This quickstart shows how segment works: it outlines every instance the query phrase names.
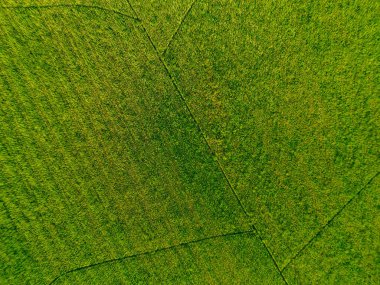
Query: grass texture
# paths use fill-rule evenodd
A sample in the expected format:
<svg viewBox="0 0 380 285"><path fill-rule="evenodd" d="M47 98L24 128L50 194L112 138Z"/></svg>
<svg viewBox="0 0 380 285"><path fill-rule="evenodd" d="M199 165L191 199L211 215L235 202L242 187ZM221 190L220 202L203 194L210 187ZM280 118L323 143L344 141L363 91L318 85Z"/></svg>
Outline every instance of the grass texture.
<svg viewBox="0 0 380 285"><path fill-rule="evenodd" d="M249 281L253 281L258 284L285 284L281 278L260 241L253 233L245 232L237 234L218 237L157 252L153 254L148 253L144 255L127 258L119 262L103 264L64 276L58 280L56 284L108 284L110 279L117 284L129 283L134 284L230 284L244 284Z"/></svg>
<svg viewBox="0 0 380 285"><path fill-rule="evenodd" d="M282 268L301 247L351 198L379 171L379 99L378 62L374 57L378 49L378 30L376 26L378 2L368 1L296 1L290 5L288 1L258 1L254 3L239 1L197 1L165 56L171 71L190 107L243 203Z"/></svg>
<svg viewBox="0 0 380 285"><path fill-rule="evenodd" d="M274 1L81 0L4 0L0 8L0 284L375 284L379 283L379 160L379 2L370 0Z"/></svg>

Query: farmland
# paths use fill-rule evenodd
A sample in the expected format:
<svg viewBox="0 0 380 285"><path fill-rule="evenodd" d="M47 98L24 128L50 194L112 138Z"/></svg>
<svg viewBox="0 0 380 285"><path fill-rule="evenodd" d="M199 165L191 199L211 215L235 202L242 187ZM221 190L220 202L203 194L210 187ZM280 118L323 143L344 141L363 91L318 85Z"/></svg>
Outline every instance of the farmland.
<svg viewBox="0 0 380 285"><path fill-rule="evenodd" d="M0 6L0 284L336 284L374 284L379 282L378 249L380 242L376 229L379 221L379 122L378 1L372 1L253 1L185 1L27 0L21 1L5 0Z"/></svg>

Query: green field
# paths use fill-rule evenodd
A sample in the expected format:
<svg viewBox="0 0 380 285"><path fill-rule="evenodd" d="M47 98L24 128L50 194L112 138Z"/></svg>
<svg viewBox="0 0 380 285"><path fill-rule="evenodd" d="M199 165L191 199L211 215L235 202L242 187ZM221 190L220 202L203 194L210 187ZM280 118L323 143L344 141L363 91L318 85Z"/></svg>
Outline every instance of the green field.
<svg viewBox="0 0 380 285"><path fill-rule="evenodd" d="M375 0L295 1L115 0L3 0L0 4L0 284L334 284L380 284L380 112L380 2Z"/></svg>

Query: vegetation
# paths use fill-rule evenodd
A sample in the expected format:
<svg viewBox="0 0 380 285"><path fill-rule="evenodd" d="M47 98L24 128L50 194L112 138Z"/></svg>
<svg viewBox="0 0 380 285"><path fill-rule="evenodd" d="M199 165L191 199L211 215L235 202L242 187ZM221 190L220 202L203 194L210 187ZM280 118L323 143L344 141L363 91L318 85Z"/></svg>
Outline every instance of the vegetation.
<svg viewBox="0 0 380 285"><path fill-rule="evenodd" d="M257 1L198 0L194 1L52 0L5 0L0 6L0 284L287 284L378 284L379 214L379 101L378 22L379 2L374 0L302 1Z"/></svg>

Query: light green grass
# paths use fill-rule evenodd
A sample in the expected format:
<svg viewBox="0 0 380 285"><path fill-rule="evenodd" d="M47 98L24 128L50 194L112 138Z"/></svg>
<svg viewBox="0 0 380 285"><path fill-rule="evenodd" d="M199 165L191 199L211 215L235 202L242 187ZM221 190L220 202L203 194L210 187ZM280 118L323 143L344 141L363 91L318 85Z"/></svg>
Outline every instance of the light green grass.
<svg viewBox="0 0 380 285"><path fill-rule="evenodd" d="M165 56L166 61L190 107L238 194L281 267L285 265L346 202L358 192L379 169L379 63L375 56L378 52L378 2L374 1L258 1L197 1Z"/></svg>
<svg viewBox="0 0 380 285"><path fill-rule="evenodd" d="M0 6L0 284L200 284L378 284L380 239L377 233L379 212L378 190L379 156L379 2L371 0L305 1L214 1L60 0L5 0Z"/></svg>
<svg viewBox="0 0 380 285"><path fill-rule="evenodd" d="M113 13L106 13L98 9L76 8L1 10L1 23L9 23L1 28L1 113L2 201L5 207L2 211L1 278L9 283L19 284L25 282L44 284L62 272L88 264L214 235L232 232L241 229L243 213L196 126L144 33L135 21Z"/></svg>
<svg viewBox="0 0 380 285"><path fill-rule="evenodd" d="M380 242L379 232L380 224L380 178L376 177L366 191L362 191L355 201L351 202L338 217L321 232L317 237L286 269L284 273L288 279L290 284L307 284L311 280L316 284L380 284L380 278L379 262Z"/></svg>
<svg viewBox="0 0 380 285"><path fill-rule="evenodd" d="M52 7L65 7L76 6L80 7L87 6L114 11L124 14L128 16L134 16L133 11L127 1L123 0L1 0L0 7Z"/></svg>
<svg viewBox="0 0 380 285"><path fill-rule="evenodd" d="M130 0L131 3L136 13L142 20L157 49L160 53L164 52L184 17L194 1L192 0L184 0L180 1L176 0L167 0L163 1L153 0L147 0L143 1L137 0Z"/></svg>

